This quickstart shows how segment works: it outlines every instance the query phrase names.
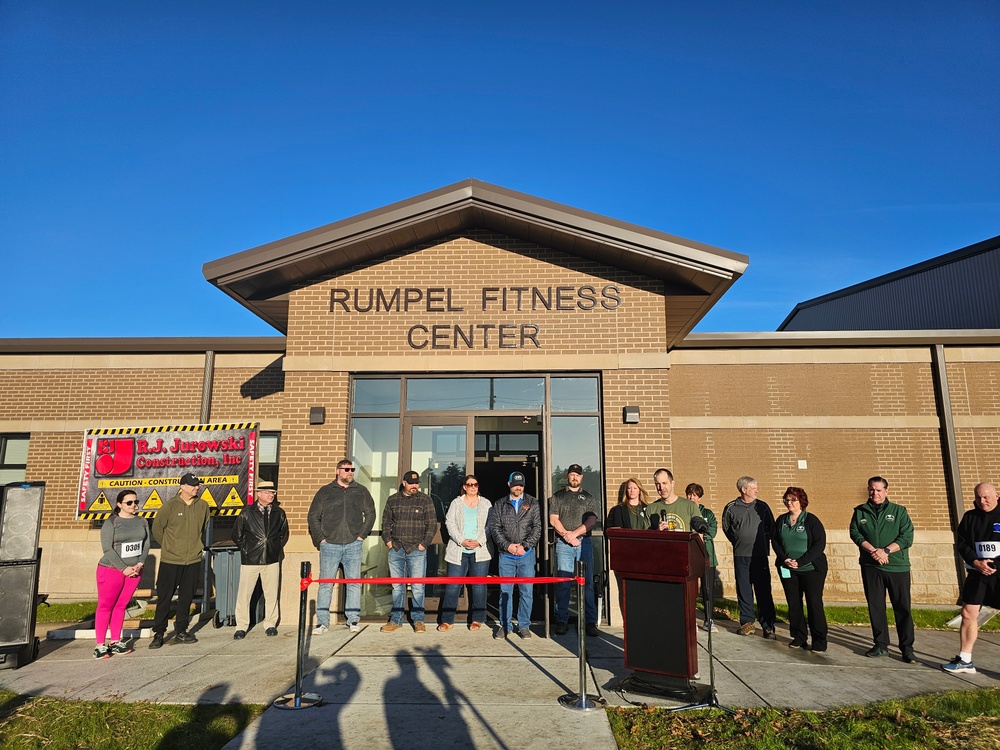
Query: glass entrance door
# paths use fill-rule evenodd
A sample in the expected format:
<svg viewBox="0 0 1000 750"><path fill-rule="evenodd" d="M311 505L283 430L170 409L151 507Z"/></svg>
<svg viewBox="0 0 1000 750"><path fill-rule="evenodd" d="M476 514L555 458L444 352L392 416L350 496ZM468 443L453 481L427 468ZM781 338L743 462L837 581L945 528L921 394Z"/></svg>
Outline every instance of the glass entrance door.
<svg viewBox="0 0 1000 750"><path fill-rule="evenodd" d="M403 467L404 471L411 469L420 474L420 489L432 499L441 528L427 556L427 576L446 575L446 564L444 558L446 532L443 527L445 515L453 499L461 495L463 481L470 463L470 450L471 418L451 417L437 419L412 417L404 420L404 456L409 456L409 464ZM425 607L428 613L438 610L439 600L444 594L444 587L431 585L425 591Z"/></svg>

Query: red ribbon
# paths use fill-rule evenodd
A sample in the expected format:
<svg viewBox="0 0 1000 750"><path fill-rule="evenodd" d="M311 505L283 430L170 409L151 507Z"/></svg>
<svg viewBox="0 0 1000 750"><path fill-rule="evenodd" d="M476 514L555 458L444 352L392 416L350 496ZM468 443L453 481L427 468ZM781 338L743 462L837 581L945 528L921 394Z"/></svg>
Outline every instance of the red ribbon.
<svg viewBox="0 0 1000 750"><path fill-rule="evenodd" d="M565 577L506 577L494 576L472 577L433 577L393 578L389 577L353 579L337 578L327 579L313 578L311 576L300 579L300 590L305 591L309 585L314 583L333 584L372 584L381 585L413 583L420 584L462 584L466 585L489 584L544 584L576 581L580 586L585 584L585 578Z"/></svg>

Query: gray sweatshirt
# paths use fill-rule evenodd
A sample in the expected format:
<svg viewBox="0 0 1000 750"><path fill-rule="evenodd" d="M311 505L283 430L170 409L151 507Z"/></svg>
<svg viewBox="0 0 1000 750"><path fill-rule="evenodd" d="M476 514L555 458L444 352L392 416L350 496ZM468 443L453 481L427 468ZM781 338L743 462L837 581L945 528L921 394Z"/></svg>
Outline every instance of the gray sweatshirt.
<svg viewBox="0 0 1000 750"><path fill-rule="evenodd" d="M758 499L748 505L738 498L726 505L722 515L722 531L733 545L735 557L768 557L770 553L770 539L774 523L773 513L767 504Z"/></svg>
<svg viewBox="0 0 1000 750"><path fill-rule="evenodd" d="M150 549L150 536L146 519L137 516L127 519L113 514L103 525L101 531L101 541L104 554L97 565L114 568L121 570L144 561Z"/></svg>

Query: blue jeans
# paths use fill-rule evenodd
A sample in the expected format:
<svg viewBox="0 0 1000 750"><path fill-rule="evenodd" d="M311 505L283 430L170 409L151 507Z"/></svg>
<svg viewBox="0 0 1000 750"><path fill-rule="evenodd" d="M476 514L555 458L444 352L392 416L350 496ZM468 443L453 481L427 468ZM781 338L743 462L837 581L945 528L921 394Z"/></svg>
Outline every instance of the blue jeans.
<svg viewBox="0 0 1000 750"><path fill-rule="evenodd" d="M574 576L575 561L580 560L585 563L585 612L586 624L597 624L598 617L595 599L593 576L593 552L591 537L583 537L580 546L574 547L560 539L556 540L556 577ZM575 582L555 583L555 606L556 622L567 623L569 618L570 586L576 586Z"/></svg>
<svg viewBox="0 0 1000 750"><path fill-rule="evenodd" d="M319 550L320 554L320 578L334 578L339 566L343 565L345 578L360 579L362 555L362 540L356 540L348 544L337 544L321 542ZM347 584L346 589L345 616L349 625L357 624L360 619L361 584ZM332 598L333 584L320 584L317 599L317 624L330 627L330 606Z"/></svg>
<svg viewBox="0 0 1000 750"><path fill-rule="evenodd" d="M527 550L526 555L519 557L510 557L501 553L498 559L498 572L501 577L535 577L535 550ZM530 628L531 616L533 598L533 584L517 584L519 595L519 602L517 610L518 629ZM512 612L514 584L500 584L500 591L499 610L501 627L510 632Z"/></svg>
<svg viewBox="0 0 1000 750"><path fill-rule="evenodd" d="M414 548L408 553L401 548L394 546L388 550L388 564L391 577L397 578L404 577L425 577L427 551ZM392 608L389 621L399 625L403 624L405 617L406 595L406 583L394 584L392 586ZM411 605L411 613L413 622L423 622L425 618L424 599L425 585L413 583L411 587L412 600Z"/></svg>
<svg viewBox="0 0 1000 750"><path fill-rule="evenodd" d="M463 553L460 564L447 563L447 577L479 577L488 575L489 561L476 562L474 553L467 554ZM447 584L441 612L441 623L454 624L458 601L462 586L461 584ZM487 588L485 584L470 585L472 599L470 609L472 622L486 623L486 598Z"/></svg>

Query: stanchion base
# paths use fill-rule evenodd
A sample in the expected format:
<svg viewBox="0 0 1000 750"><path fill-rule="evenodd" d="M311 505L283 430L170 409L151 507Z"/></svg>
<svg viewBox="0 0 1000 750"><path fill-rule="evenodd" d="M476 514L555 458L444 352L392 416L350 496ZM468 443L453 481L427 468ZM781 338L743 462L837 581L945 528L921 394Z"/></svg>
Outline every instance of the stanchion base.
<svg viewBox="0 0 1000 750"><path fill-rule="evenodd" d="M558 701L560 705L566 708L574 710L590 711L602 708L603 701L598 696L590 695L584 696L582 700L580 694L576 693L571 693L559 697Z"/></svg>
<svg viewBox="0 0 1000 750"><path fill-rule="evenodd" d="M322 703L322 699L320 695L315 693L302 693L297 705L294 693L284 695L274 700L272 705L277 708L282 709L295 710L317 706Z"/></svg>

